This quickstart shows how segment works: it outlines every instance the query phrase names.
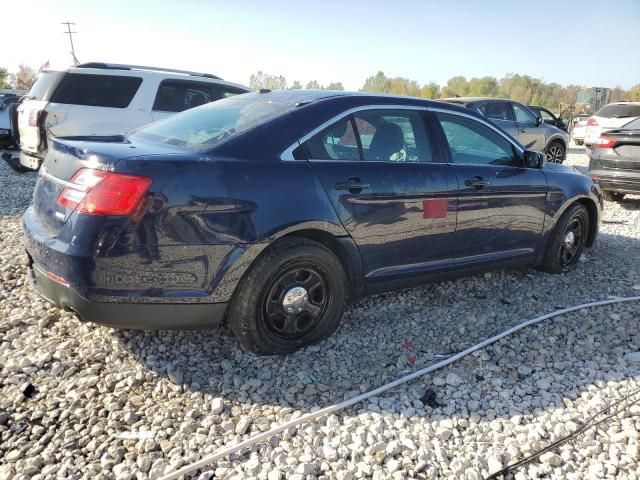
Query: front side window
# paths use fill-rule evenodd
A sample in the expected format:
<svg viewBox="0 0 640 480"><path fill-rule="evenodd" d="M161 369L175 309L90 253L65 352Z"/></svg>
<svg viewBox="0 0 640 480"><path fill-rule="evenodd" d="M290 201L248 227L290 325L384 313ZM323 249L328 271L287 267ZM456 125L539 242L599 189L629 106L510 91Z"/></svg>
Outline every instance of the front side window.
<svg viewBox="0 0 640 480"><path fill-rule="evenodd" d="M50 99L51 103L57 103L102 107L127 108L142 83L142 78L126 76L68 73L63 78Z"/></svg>
<svg viewBox="0 0 640 480"><path fill-rule="evenodd" d="M531 124L536 125L536 117L525 107L516 103L512 103L515 116L516 122L523 124Z"/></svg>
<svg viewBox="0 0 640 480"><path fill-rule="evenodd" d="M498 133L479 122L470 118L444 113L435 113L443 129L450 150L453 163L516 166L520 165L519 157L513 145Z"/></svg>
<svg viewBox="0 0 640 480"><path fill-rule="evenodd" d="M551 122L555 121L555 119L550 113L545 110L540 110L540 114L542 119L546 122Z"/></svg>
<svg viewBox="0 0 640 480"><path fill-rule="evenodd" d="M511 121L511 116L508 102L488 102L481 105L477 109L486 117L494 120Z"/></svg>

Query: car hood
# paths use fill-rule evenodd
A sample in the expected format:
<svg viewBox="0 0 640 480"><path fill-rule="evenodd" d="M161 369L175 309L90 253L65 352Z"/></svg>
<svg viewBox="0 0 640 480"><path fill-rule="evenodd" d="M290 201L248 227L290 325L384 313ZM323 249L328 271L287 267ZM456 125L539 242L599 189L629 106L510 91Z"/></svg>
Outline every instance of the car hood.
<svg viewBox="0 0 640 480"><path fill-rule="evenodd" d="M583 174L578 170L572 166L556 163L549 163L545 161L543 168L544 171L564 173Z"/></svg>

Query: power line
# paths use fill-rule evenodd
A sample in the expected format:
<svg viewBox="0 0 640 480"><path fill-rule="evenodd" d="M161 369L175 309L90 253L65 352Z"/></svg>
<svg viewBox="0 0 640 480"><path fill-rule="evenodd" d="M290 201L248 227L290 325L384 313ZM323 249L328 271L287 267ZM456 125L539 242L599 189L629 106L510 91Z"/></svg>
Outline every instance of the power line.
<svg viewBox="0 0 640 480"><path fill-rule="evenodd" d="M75 23L66 21L68 22L62 22L60 23L67 26L67 31L62 33L70 35L69 36L69 37L71 48L71 54L73 59L74 65L78 65L79 63L75 54L75 53L72 34L77 33L76 31L71 31L71 25L75 25Z"/></svg>

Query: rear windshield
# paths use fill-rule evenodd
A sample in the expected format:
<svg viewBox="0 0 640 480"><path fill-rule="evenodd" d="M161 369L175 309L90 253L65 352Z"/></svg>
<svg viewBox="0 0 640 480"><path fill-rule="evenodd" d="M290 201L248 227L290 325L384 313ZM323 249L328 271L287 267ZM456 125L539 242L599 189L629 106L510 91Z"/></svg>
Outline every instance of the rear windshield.
<svg viewBox="0 0 640 480"><path fill-rule="evenodd" d="M257 125L295 108L295 104L274 101L261 94L246 94L227 98L176 114L168 118L141 128L132 133L129 137L136 139L149 140L199 150L204 150L210 148L226 138L245 131Z"/></svg>
<svg viewBox="0 0 640 480"><path fill-rule="evenodd" d="M109 75L101 75L68 73L62 80L49 101L56 103L103 107L126 108L130 103L142 82L142 78L138 77Z"/></svg>
<svg viewBox="0 0 640 480"><path fill-rule="evenodd" d="M622 128L632 130L640 130L640 118L638 118L624 125Z"/></svg>
<svg viewBox="0 0 640 480"><path fill-rule="evenodd" d="M640 104L609 104L601 108L596 114L596 116L608 118L612 118L635 117L640 116Z"/></svg>

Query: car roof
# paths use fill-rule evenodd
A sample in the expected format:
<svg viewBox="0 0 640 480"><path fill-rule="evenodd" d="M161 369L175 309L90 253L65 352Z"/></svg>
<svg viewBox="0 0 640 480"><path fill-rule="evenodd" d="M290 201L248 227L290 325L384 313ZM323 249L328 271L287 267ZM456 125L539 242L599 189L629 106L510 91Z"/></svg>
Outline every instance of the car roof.
<svg viewBox="0 0 640 480"><path fill-rule="evenodd" d="M439 100L446 102L459 103L472 103L482 101L512 101L506 98L484 97L451 97L447 98L443 98Z"/></svg>
<svg viewBox="0 0 640 480"><path fill-rule="evenodd" d="M447 109L459 109L463 111L462 107L449 103L440 102L439 100L432 100L419 97L397 95L374 92L361 92L334 90L272 90L264 89L255 95L268 95L271 100L286 103L294 104L298 106L325 101L344 99L362 105L379 103L386 105L392 104L405 105L413 105L439 107L446 106Z"/></svg>
<svg viewBox="0 0 640 480"><path fill-rule="evenodd" d="M247 90L250 90L246 86L231 82L225 81L219 76L207 73L159 67L99 62L89 62L61 69L57 68L49 68L41 70L47 72L62 72L101 75L107 74L112 75L129 75L133 72L147 76L159 76L163 78L182 79L196 78L201 81L223 83Z"/></svg>

